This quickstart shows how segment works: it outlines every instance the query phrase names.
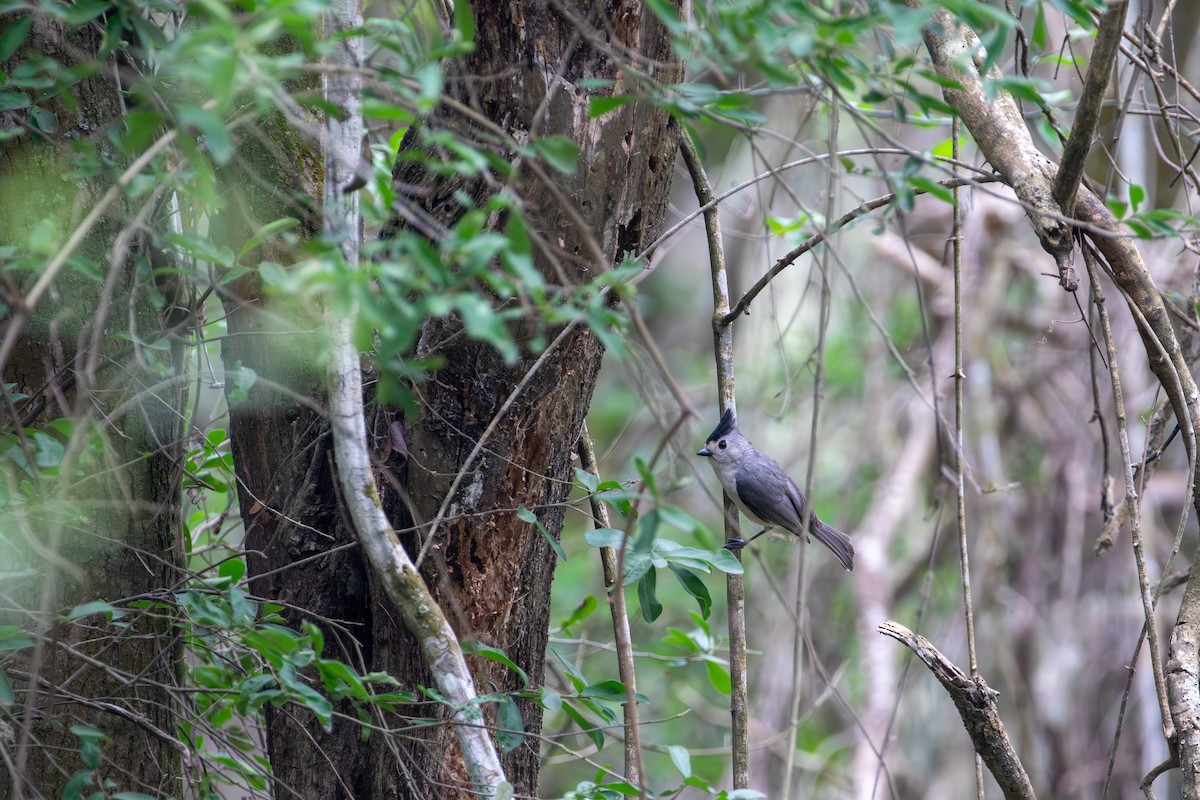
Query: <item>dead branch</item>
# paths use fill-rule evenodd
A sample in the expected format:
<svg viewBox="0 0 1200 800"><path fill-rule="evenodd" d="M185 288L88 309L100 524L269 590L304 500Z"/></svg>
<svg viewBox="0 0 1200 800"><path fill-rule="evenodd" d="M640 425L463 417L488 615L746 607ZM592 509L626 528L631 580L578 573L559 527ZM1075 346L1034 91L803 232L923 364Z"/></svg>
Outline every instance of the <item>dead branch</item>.
<svg viewBox="0 0 1200 800"><path fill-rule="evenodd" d="M999 694L988 686L982 677L970 677L943 655L928 640L896 622L888 620L878 625L878 632L902 642L925 664L950 695L958 710L976 751L1000 786L1007 800L1035 800L1036 796L1027 774L1011 743L998 711L996 700Z"/></svg>

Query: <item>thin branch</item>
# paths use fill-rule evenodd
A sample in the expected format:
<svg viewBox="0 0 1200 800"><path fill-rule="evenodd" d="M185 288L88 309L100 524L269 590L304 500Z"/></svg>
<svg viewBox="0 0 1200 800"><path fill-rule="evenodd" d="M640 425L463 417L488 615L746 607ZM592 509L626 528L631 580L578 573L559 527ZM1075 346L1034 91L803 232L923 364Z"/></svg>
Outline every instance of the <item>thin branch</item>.
<svg viewBox="0 0 1200 800"><path fill-rule="evenodd" d="M719 218L712 188L689 133L685 130L680 137L680 146L699 204L708 208L704 213L711 269L714 307L713 319L714 353L718 393L722 412L736 407L735 395L732 328L724 321L729 311L729 288ZM742 574L726 573L731 687L730 701L732 748L733 784L734 789L749 788L749 748L746 657L745 599ZM737 526L738 512L729 496L724 497L725 538L739 537ZM735 557L741 560L740 552L734 551Z"/></svg>
<svg viewBox="0 0 1200 800"><path fill-rule="evenodd" d="M1085 163L1096 128L1120 42L1129 0L1121 0L1110 6L1101 19L1071 132L1065 147L1053 187L1053 197L1063 212L1069 214L1074 205L1075 196L1084 172Z"/></svg>
<svg viewBox="0 0 1200 800"><path fill-rule="evenodd" d="M778 274L791 265L801 256L824 242L851 222L893 202L896 196L894 192L865 201L855 208L847 212L825 229L815 234L780 258L776 262L750 289L746 291L729 312L721 318L720 324L726 326L742 314L747 313L749 305L757 296ZM954 178L938 181L939 186L951 189L996 181L1000 179L991 175L972 178ZM923 194L924 190L913 188L914 194Z"/></svg>
<svg viewBox="0 0 1200 800"><path fill-rule="evenodd" d="M964 608L970 676L973 680L979 677L970 571L966 510L964 440L964 391L965 377L963 357L962 258L962 208L957 186L953 190L951 243L954 305L954 339L955 361L954 379L955 395L955 472L957 523L960 563L960 573ZM976 792L979 800L984 798L982 755L977 752L975 759ZM954 159L959 159L960 135L960 120L955 118L952 128L952 146Z"/></svg>
<svg viewBox="0 0 1200 800"><path fill-rule="evenodd" d="M1153 613L1154 606L1146 568L1144 548L1142 540L1138 490L1134 479L1126 413L1116 351L1103 290L1099 283L1094 252L1089 248L1084 248L1084 257L1092 287L1095 305L1098 310L1110 374L1118 439L1126 496L1126 505L1147 633L1157 698L1159 703L1163 730L1168 740L1173 738L1171 715L1163 676L1158 633Z"/></svg>
<svg viewBox="0 0 1200 800"><path fill-rule="evenodd" d="M647 797L643 782L644 768L640 736L639 714L635 698L636 688L635 664L622 577L618 571L617 554L611 547L601 547L600 552L604 577L613 624L619 678L626 688L626 700L624 704L624 779L638 787L642 800ZM599 469L592 439L585 423L578 445L582 468L599 477ZM588 496L595 526L611 528L607 507L593 495Z"/></svg>

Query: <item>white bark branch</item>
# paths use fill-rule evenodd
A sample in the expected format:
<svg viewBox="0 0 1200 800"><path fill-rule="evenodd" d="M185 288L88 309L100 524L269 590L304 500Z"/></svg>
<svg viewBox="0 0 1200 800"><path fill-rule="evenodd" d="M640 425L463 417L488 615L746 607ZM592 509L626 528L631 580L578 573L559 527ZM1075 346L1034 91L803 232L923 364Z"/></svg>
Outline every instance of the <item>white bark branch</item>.
<svg viewBox="0 0 1200 800"><path fill-rule="evenodd" d="M474 790L484 797L494 797L506 778L476 695L474 683L454 632L397 538L382 508L367 449L359 355L351 340L351 318L336 318L329 312L327 323L332 344L329 371L329 411L339 483L364 554L405 624L418 642L438 688L455 709L451 715L466 769ZM327 115L325 129L324 232L337 237L344 262L352 267L359 262L360 214L358 192L345 192L359 166L363 128L361 113L361 89L362 39L356 35L341 39L329 58L330 64L348 68L330 71L325 77L325 99L345 112L340 119ZM335 0L327 21L330 37L362 26L361 0Z"/></svg>

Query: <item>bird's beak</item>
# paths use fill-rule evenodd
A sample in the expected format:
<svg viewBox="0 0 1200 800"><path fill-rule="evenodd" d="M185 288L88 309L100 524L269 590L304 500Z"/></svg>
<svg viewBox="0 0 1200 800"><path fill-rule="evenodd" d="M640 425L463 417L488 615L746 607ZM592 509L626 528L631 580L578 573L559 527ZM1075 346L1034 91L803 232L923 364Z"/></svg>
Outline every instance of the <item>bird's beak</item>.
<svg viewBox="0 0 1200 800"><path fill-rule="evenodd" d="M706 457L712 457L712 452L705 448L698 451L695 455Z"/></svg>

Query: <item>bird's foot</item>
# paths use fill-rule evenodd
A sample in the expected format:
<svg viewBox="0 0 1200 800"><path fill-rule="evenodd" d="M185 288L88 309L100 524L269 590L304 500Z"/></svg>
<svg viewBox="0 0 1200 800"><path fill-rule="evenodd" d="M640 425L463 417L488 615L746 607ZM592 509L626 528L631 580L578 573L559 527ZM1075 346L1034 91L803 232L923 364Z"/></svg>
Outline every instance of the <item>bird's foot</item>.
<svg viewBox="0 0 1200 800"><path fill-rule="evenodd" d="M739 550L745 547L747 543L747 540L736 538L730 538L725 544L723 549L732 551Z"/></svg>

